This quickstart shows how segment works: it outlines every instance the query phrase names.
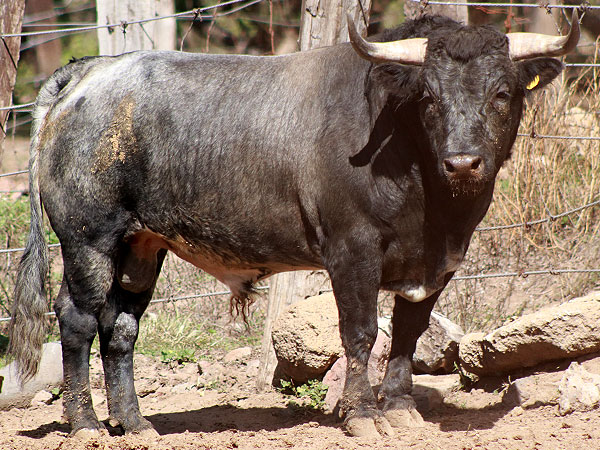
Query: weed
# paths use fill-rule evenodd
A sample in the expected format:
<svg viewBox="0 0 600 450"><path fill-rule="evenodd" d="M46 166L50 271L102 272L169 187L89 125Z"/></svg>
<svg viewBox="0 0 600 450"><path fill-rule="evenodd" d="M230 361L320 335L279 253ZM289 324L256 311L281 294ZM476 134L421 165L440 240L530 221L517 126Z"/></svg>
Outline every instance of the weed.
<svg viewBox="0 0 600 450"><path fill-rule="evenodd" d="M223 311L220 316L202 313L202 303L190 301L161 305L143 316L140 322L140 329L136 348L138 352L160 357L163 362L177 362L181 363L213 358L217 355L242 346L255 345L259 342L262 334L262 315L256 312L250 317L250 329L232 322L227 313L228 302L220 300Z"/></svg>
<svg viewBox="0 0 600 450"><path fill-rule="evenodd" d="M292 395L303 402L299 403L292 398L289 402L291 406L295 406L307 408L313 410L324 410L325 406L325 397L327 393L328 387L322 383L322 381L314 379L315 380L310 380L306 383L295 387L292 381L280 380L280 391L288 395Z"/></svg>
<svg viewBox="0 0 600 450"><path fill-rule="evenodd" d="M193 350L183 348L178 351L170 350L161 350L161 354L160 359L162 363L166 363L175 362L180 365L186 363L193 362L197 361Z"/></svg>
<svg viewBox="0 0 600 450"><path fill-rule="evenodd" d="M5 366L7 362L6 353L8 346L9 341L8 337L2 334L0 334L0 367L1 367Z"/></svg>
<svg viewBox="0 0 600 450"><path fill-rule="evenodd" d="M460 389L469 392L472 390L479 378L475 375L464 371L460 365L455 362L454 365L454 372L457 372L459 375L460 385Z"/></svg>

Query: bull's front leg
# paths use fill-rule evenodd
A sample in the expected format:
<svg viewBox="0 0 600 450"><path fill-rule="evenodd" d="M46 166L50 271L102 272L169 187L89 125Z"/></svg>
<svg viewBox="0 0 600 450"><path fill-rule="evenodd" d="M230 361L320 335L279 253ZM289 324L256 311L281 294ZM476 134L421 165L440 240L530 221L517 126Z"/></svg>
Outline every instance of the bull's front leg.
<svg viewBox="0 0 600 450"><path fill-rule="evenodd" d="M416 404L411 396L412 384L412 360L418 338L428 328L431 311L441 291L418 303L412 303L398 295L395 296L395 303L392 320L392 342L390 355L386 373L379 392L379 402L385 417L393 428L416 427L423 425L423 419L416 409Z"/></svg>
<svg viewBox="0 0 600 450"><path fill-rule="evenodd" d="M363 243L347 239L337 244L334 251L327 255L327 267L332 283L339 313L340 335L347 358L346 380L340 404L340 412L343 418L347 432L354 436L367 436L376 437L394 432L377 407L377 403L368 378L367 370L369 357L377 335L377 298L381 275L381 255L370 250L380 247L376 245L367 246Z"/></svg>

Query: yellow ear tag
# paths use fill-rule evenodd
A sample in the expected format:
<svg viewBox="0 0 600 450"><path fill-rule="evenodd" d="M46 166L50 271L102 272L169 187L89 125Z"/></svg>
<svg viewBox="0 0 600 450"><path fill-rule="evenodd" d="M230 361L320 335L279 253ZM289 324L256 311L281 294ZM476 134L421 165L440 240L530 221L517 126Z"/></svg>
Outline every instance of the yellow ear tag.
<svg viewBox="0 0 600 450"><path fill-rule="evenodd" d="M539 75L534 76L536 77L525 87L529 90L531 90L536 87L539 83Z"/></svg>

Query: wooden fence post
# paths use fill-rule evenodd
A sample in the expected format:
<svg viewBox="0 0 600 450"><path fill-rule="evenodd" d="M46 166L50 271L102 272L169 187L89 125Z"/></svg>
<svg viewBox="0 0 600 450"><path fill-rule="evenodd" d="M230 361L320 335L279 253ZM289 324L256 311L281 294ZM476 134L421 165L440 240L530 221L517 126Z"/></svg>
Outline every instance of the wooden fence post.
<svg viewBox="0 0 600 450"><path fill-rule="evenodd" d="M17 65L19 57L21 37L8 37L1 39L0 46L0 108L9 107L12 103L12 95L16 79ZM13 34L21 32L25 1L23 0L0 0L0 34ZM0 163L2 159L2 145L6 132L6 126L10 111L0 110Z"/></svg>
<svg viewBox="0 0 600 450"><path fill-rule="evenodd" d="M152 49L169 50L175 50L175 19L171 18L137 24L129 24L129 22L137 20L172 14L174 10L173 0L97 0L96 4L98 25L117 24L123 22L125 25L112 28L98 28L99 54L104 55L114 55L135 50L148 50Z"/></svg>
<svg viewBox="0 0 600 450"><path fill-rule="evenodd" d="M371 0L303 0L301 16L300 39L300 50L304 51L323 46L327 46L347 41L348 37L346 15L349 12L353 18L359 32L365 35L371 6ZM271 335L273 324L277 317L287 306L307 297L317 294L321 291L330 287L329 280L325 272L297 271L276 275L270 278L270 287L268 297L268 305L261 350L261 358L257 386L258 390L262 390L271 385L277 362L272 344Z"/></svg>

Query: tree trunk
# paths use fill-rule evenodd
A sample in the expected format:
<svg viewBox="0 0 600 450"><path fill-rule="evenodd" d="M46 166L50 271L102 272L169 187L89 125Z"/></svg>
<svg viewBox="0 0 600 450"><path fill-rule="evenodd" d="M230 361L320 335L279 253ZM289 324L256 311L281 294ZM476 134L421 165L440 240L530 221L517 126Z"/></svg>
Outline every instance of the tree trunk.
<svg viewBox="0 0 600 450"><path fill-rule="evenodd" d="M19 58L19 54L21 39L20 37L1 38L0 47L0 108L7 107L12 104L12 95L16 79L17 65ZM0 34L13 34L21 32L25 0L0 0ZM6 132L6 124L11 111L6 111L0 110L0 163L2 159L2 145Z"/></svg>
<svg viewBox="0 0 600 450"><path fill-rule="evenodd" d="M45 77L49 77L54 71L60 67L62 46L60 39L53 39L49 40L48 36L41 35L31 38L27 44L34 45L35 55L38 72ZM53 0L27 0L25 11L26 16L31 16L44 15L48 17L42 21L51 25L47 27L36 27L34 31L41 31L55 29L56 17L51 16L54 10L54 4Z"/></svg>
<svg viewBox="0 0 600 450"><path fill-rule="evenodd" d="M359 32L365 36L371 7L371 0L303 0L300 30L300 50L303 51L348 41L346 14L350 13Z"/></svg>
<svg viewBox="0 0 600 450"><path fill-rule="evenodd" d="M170 50L175 49L175 18L164 19L136 24L129 24L129 22L172 14L174 10L173 0L97 0L97 25L118 24L124 24L113 28L98 28L99 54L104 55L114 55L136 50L149 50L153 49Z"/></svg>
<svg viewBox="0 0 600 450"><path fill-rule="evenodd" d="M359 32L365 36L371 7L371 0L303 0L300 31L300 50L304 51L323 46L327 46L342 42L348 41L347 23L346 14L350 13ZM261 350L261 361L257 383L257 388L261 391L272 384L277 362L271 339L271 334L274 322L280 313L288 306L299 300L318 294L322 291L330 288L330 283L325 271L297 271L280 274L270 278L270 287L268 297L268 305Z"/></svg>

